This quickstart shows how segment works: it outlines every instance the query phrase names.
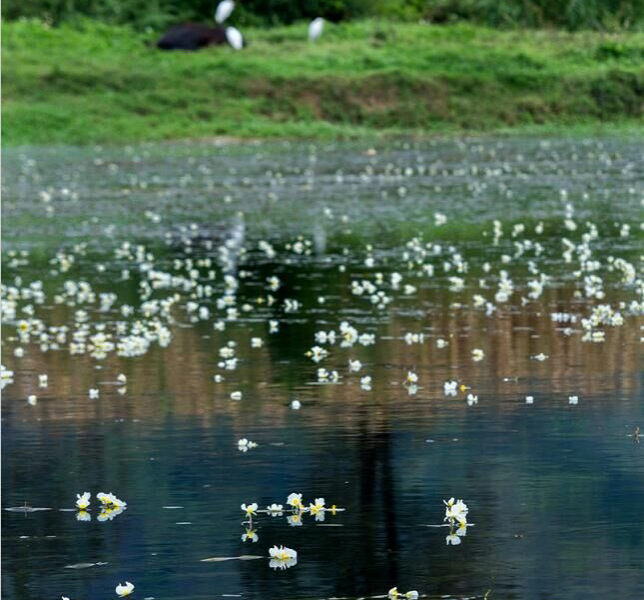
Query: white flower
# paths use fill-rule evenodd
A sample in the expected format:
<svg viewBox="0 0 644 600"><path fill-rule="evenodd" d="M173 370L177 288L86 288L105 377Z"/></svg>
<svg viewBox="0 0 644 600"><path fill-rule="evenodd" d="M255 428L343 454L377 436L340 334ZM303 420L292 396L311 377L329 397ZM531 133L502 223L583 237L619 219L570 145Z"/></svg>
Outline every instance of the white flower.
<svg viewBox="0 0 644 600"><path fill-rule="evenodd" d="M445 519L452 523L456 521L462 525L466 525L466 518L469 510L466 504L460 499L456 501L451 497L449 501L443 501L446 507L445 512Z"/></svg>
<svg viewBox="0 0 644 600"><path fill-rule="evenodd" d="M100 492L96 494L96 498L105 506L118 508L127 506L127 503L121 500L112 493L106 493Z"/></svg>
<svg viewBox="0 0 644 600"><path fill-rule="evenodd" d="M48 387L48 375L46 374L42 374L38 376L39 380L39 387L44 388Z"/></svg>
<svg viewBox="0 0 644 600"><path fill-rule="evenodd" d="M411 371L407 373L407 377L406 378L405 383L410 384L414 384L418 382L418 377L416 373Z"/></svg>
<svg viewBox="0 0 644 600"><path fill-rule="evenodd" d="M451 380L453 381L448 381L444 383L444 394L450 396L455 396L457 393L457 388L458 384L457 381Z"/></svg>
<svg viewBox="0 0 644 600"><path fill-rule="evenodd" d="M352 372L358 372L362 367L362 363L358 360L349 360L349 371Z"/></svg>
<svg viewBox="0 0 644 600"><path fill-rule="evenodd" d="M91 399L95 399L99 397L99 390L95 388L90 388L89 391L89 398Z"/></svg>
<svg viewBox="0 0 644 600"><path fill-rule="evenodd" d="M296 509L303 509L302 498L302 494L292 493L287 497L287 504Z"/></svg>
<svg viewBox="0 0 644 600"><path fill-rule="evenodd" d="M90 504L91 492L85 492L82 494L77 494L76 506L82 510L86 509Z"/></svg>
<svg viewBox="0 0 644 600"><path fill-rule="evenodd" d="M471 406L477 404L478 404L478 396L470 393L470 394L467 395L467 402L469 406Z"/></svg>
<svg viewBox="0 0 644 600"><path fill-rule="evenodd" d="M257 507L258 509L258 504L254 503L247 505L244 503L245 504L241 504L241 510L248 516L256 515Z"/></svg>
<svg viewBox="0 0 644 600"><path fill-rule="evenodd" d="M472 349L472 357L473 361L477 362L482 360L485 356L484 351L481 349Z"/></svg>
<svg viewBox="0 0 644 600"><path fill-rule="evenodd" d="M526 404L533 404L534 400L533 396L526 396L525 399Z"/></svg>
<svg viewBox="0 0 644 600"><path fill-rule="evenodd" d="M252 339L251 337L251 347L254 348L261 348L263 344L263 340L261 338L257 337L253 337Z"/></svg>
<svg viewBox="0 0 644 600"><path fill-rule="evenodd" d="M250 449L257 448L258 444L245 438L243 438L238 441L238 449L243 452L247 452Z"/></svg>
<svg viewBox="0 0 644 600"><path fill-rule="evenodd" d="M83 521L88 522L86 521L91 521L91 515L87 512L83 510L81 510L76 513L76 517L77 521Z"/></svg>
<svg viewBox="0 0 644 600"><path fill-rule="evenodd" d="M548 357L549 356L543 353L541 353L532 357L534 360L541 361L541 362L546 360Z"/></svg>
<svg viewBox="0 0 644 600"><path fill-rule="evenodd" d="M230 394L230 399L233 400L238 401L242 399L242 392L240 391L235 391Z"/></svg>
<svg viewBox="0 0 644 600"><path fill-rule="evenodd" d="M134 585L126 580L125 586L119 583L116 587L115 590L118 596L123 597L131 594L134 589Z"/></svg>
<svg viewBox="0 0 644 600"><path fill-rule="evenodd" d="M319 346L313 346L305 355L309 357L315 362L319 362L328 356L328 351L323 348Z"/></svg>
<svg viewBox="0 0 644 600"><path fill-rule="evenodd" d="M245 533L241 536L241 540L245 542L245 541L249 540L254 543L258 541L259 538L255 531L251 528L247 528Z"/></svg>
<svg viewBox="0 0 644 600"><path fill-rule="evenodd" d="M37 404L37 397L34 395L29 395L27 398L27 402L28 404L33 406Z"/></svg>
<svg viewBox="0 0 644 600"><path fill-rule="evenodd" d="M281 516L282 514L283 509L283 505L274 503L266 508L267 512L272 516Z"/></svg>
<svg viewBox="0 0 644 600"><path fill-rule="evenodd" d="M392 587L388 592L388 598L391 600L395 600L399 598L400 594L400 593L397 588L398 587Z"/></svg>
<svg viewBox="0 0 644 600"><path fill-rule="evenodd" d="M446 347L448 344L449 343L445 340L441 338L439 338L436 340L436 344L437 348L441 349Z"/></svg>
<svg viewBox="0 0 644 600"><path fill-rule="evenodd" d="M572 396L569 396L568 401L570 405L577 405L578 403L578 396L574 395L570 395Z"/></svg>
<svg viewBox="0 0 644 600"><path fill-rule="evenodd" d="M405 593L405 596L406 600L416 600L419 598L419 594L416 590L412 590Z"/></svg>
<svg viewBox="0 0 644 600"><path fill-rule="evenodd" d="M366 391L370 391L371 390L372 378L369 376L365 376L360 379L360 385L362 389Z"/></svg>
<svg viewBox="0 0 644 600"><path fill-rule="evenodd" d="M5 368L4 365L0 365L0 389L4 389L6 385L13 383L14 372Z"/></svg>
<svg viewBox="0 0 644 600"><path fill-rule="evenodd" d="M323 498L316 498L315 503L311 503L309 506L309 510L310 514L314 515L320 512L325 510L325 499Z"/></svg>
<svg viewBox="0 0 644 600"><path fill-rule="evenodd" d="M297 551L283 546L275 546L269 549L270 567L276 569L285 569L297 564Z"/></svg>
<svg viewBox="0 0 644 600"><path fill-rule="evenodd" d="M301 407L301 402L298 400L293 400L290 405L291 409L295 410L299 410Z"/></svg>

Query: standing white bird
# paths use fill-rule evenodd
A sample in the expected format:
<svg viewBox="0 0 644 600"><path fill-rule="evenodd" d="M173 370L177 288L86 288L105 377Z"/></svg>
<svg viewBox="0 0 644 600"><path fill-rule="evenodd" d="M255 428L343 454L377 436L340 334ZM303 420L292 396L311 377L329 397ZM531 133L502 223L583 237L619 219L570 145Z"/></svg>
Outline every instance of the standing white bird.
<svg viewBox="0 0 644 600"><path fill-rule="evenodd" d="M309 25L308 32L308 36L310 41L314 41L319 38L322 33L324 25L324 18L318 17L312 21Z"/></svg>
<svg viewBox="0 0 644 600"><path fill-rule="evenodd" d="M235 49L235 50L239 50L243 48L244 43L242 35L240 31L233 27L227 27L225 32L227 40L231 47Z"/></svg>
<svg viewBox="0 0 644 600"><path fill-rule="evenodd" d="M232 0L222 0L218 5L215 14L215 18L216 22L220 24L224 22L230 15L233 11L236 3Z"/></svg>

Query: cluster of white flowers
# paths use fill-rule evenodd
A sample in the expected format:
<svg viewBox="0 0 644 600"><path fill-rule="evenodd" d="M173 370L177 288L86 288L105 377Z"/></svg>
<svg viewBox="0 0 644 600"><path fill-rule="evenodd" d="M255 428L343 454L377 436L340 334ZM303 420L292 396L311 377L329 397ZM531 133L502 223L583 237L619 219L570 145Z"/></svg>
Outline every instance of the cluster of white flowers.
<svg viewBox="0 0 644 600"><path fill-rule="evenodd" d="M112 520L123 512L127 507L127 503L111 493L100 492L96 494L96 498L101 504L101 508L100 512L97 516L97 520L103 522L103 521ZM87 510L91 502L91 492L85 492L81 494L77 494L76 506L78 510L76 517L78 521L91 521L91 516Z"/></svg>
<svg viewBox="0 0 644 600"><path fill-rule="evenodd" d="M461 500L455 500L452 496L449 500L443 501L445 506L445 515L444 520L447 521L450 528L450 532L446 538L446 545L457 545L461 543L461 538L466 535L468 526L467 517L469 510L466 504Z"/></svg>
<svg viewBox="0 0 644 600"><path fill-rule="evenodd" d="M239 451L243 452L247 452L248 450L256 448L258 444L245 438L240 438L237 443Z"/></svg>

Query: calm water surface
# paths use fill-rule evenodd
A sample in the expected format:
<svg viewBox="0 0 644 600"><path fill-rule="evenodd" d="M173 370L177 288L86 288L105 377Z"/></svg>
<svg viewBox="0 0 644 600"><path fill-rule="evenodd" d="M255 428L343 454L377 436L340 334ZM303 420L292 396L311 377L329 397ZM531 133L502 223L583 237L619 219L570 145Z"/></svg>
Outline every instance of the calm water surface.
<svg viewBox="0 0 644 600"><path fill-rule="evenodd" d="M36 512L2 510L2 597L19 600L111 598L117 582L133 581L135 598L184 599L231 597L264 600L378 596L394 586L429 597L527 599L644 598L644 447L632 434L644 422L641 358L641 281L614 268L617 257L640 270L642 196L641 145L629 140L475 140L369 145L268 143L228 146L207 143L107 148L28 148L6 151L3 196L3 365L14 374L2 397L2 508L49 508ZM166 345L153 341L142 356L69 352L74 331L102 332L115 342L136 321L164 323L172 337ZM240 503L283 504L291 491L347 509L319 520L307 514L295 525L283 516L257 515L247 541ZM127 511L101 522L95 499L87 521L77 519L76 492L111 491L128 502ZM468 502L470 527L458 546L446 544L443 500L454 496ZM582 322L601 303L623 314L623 325L603 326L604 342L585 341ZM372 345L315 342L316 331L339 331L342 320L376 339ZM298 564L284 571L269 568L268 549L277 543L298 550ZM352 292L352 283L367 280L384 293L385 302ZM234 341L236 369L221 368L221 349ZM515 286L506 301L495 299L504 270ZM176 298L167 316L142 303ZM317 344L330 354L317 365L305 353ZM172 274L176 279L153 290L153 271ZM536 298L528 295L539 272L550 276ZM468 388L448 397L442 386L451 379ZM320 367L338 372L338 382L319 382ZM23 290L42 280L44 299L33 298ZM92 292L80 298L67 282L85 282ZM37 319L27 336L20 339L20 320ZM237 449L240 437L259 444L246 453ZM203 562L205 558L242 556L258 559ZM404 383L409 371L418 374L418 390ZM590 274L601 278L600 295L591 288ZM348 360L361 360L360 372L349 372ZM49 386L40 389L37 375L47 373ZM575 245L568 263L564 237ZM272 275L281 280L278 290L269 290ZM473 349L483 349L484 359L473 361ZM364 376L372 377L370 391L360 384ZM495 242L495 218L504 233ZM588 257L581 245L590 231ZM495 307L478 306L477 294Z"/></svg>

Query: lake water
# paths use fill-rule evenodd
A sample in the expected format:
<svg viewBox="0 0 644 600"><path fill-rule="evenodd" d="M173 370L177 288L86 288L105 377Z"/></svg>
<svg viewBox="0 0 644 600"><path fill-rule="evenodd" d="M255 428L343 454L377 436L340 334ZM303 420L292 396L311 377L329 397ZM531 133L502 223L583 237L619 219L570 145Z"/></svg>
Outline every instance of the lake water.
<svg viewBox="0 0 644 600"><path fill-rule="evenodd" d="M112 148L19 148L5 151L3 193L2 474L2 598L20 600L111 598L118 582L132 581L135 598L194 600L227 597L258 600L383 597L392 586L431 598L533 599L644 598L644 448L634 431L644 425L641 352L643 148L636 140L611 138L590 140L476 139L453 141L318 144L275 142L224 145L210 142ZM307 505L319 498L346 510L274 516L261 512L246 524L241 503L284 504L291 492L302 493ZM467 534L449 536L443 500L461 497L469 507ZM267 556L274 544L296 549L299 560L288 569L272 569ZM126 511L103 517L93 494L110 491L127 502ZM75 509L76 493L92 492L92 504L84 515ZM244 437L258 445L244 452L237 442Z"/></svg>

